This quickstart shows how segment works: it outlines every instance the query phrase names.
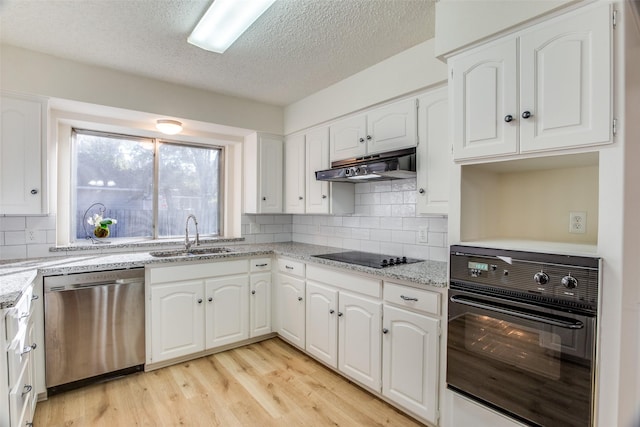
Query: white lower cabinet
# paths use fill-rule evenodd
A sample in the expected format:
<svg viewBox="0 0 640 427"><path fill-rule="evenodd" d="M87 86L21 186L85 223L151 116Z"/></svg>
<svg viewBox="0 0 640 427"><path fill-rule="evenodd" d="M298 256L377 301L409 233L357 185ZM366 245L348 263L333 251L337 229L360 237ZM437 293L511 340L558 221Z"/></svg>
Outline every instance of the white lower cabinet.
<svg viewBox="0 0 640 427"><path fill-rule="evenodd" d="M226 277L206 280L205 285L206 308L205 313L205 331L206 335L205 344L205 349L214 348L244 340L249 338L249 278L246 274L241 276Z"/></svg>
<svg viewBox="0 0 640 427"><path fill-rule="evenodd" d="M405 310L385 305L384 309L383 332L383 371L382 390L383 395L419 416L430 422L435 424L437 420L439 353L439 320Z"/></svg>
<svg viewBox="0 0 640 427"><path fill-rule="evenodd" d="M249 339L249 297L250 293L249 263L246 259L188 265L148 267L146 274L147 298L146 316L147 350L147 366L178 358L183 358L193 355L199 355L204 351Z"/></svg>
<svg viewBox="0 0 640 427"><path fill-rule="evenodd" d="M249 334L251 338L272 333L272 309L271 300L272 288L271 284L272 274L269 272L267 273L252 274L250 278L250 285L249 308L250 317L249 324Z"/></svg>
<svg viewBox="0 0 640 427"><path fill-rule="evenodd" d="M380 391L381 378L381 335L382 303L373 299L341 291L339 297L339 318L338 347L339 351L338 358L338 367L341 372L373 390Z"/></svg>
<svg viewBox="0 0 640 427"><path fill-rule="evenodd" d="M278 329L278 333L290 343L302 349L305 349L305 280L280 273L278 274L277 289L277 293Z"/></svg>
<svg viewBox="0 0 640 427"><path fill-rule="evenodd" d="M308 281L306 289L306 351L328 365L334 368L338 368L338 290L334 288L325 286Z"/></svg>
<svg viewBox="0 0 640 427"><path fill-rule="evenodd" d="M204 322L205 316L203 303L204 291L204 280L189 281L177 282L164 285L155 285L151 287L151 358L147 354L148 363L155 363L199 352L204 350Z"/></svg>

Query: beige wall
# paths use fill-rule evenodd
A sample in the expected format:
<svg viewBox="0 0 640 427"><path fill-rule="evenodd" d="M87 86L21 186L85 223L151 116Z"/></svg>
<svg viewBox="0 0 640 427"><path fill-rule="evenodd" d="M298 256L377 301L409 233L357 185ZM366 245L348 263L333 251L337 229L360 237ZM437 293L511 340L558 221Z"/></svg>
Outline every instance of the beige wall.
<svg viewBox="0 0 640 427"><path fill-rule="evenodd" d="M436 5L436 21L435 56L440 57L475 42L537 17L582 0L495 0L489 1L467 0L440 0Z"/></svg>
<svg viewBox="0 0 640 427"><path fill-rule="evenodd" d="M279 134L283 132L283 109L279 107L147 78L77 62L6 45L0 45L0 88L10 91L83 102L93 104L198 121Z"/></svg>
<svg viewBox="0 0 640 427"><path fill-rule="evenodd" d="M337 83L285 107L284 118L284 129L286 135L336 118L403 95L447 81L447 66L434 57L434 40L430 39Z"/></svg>

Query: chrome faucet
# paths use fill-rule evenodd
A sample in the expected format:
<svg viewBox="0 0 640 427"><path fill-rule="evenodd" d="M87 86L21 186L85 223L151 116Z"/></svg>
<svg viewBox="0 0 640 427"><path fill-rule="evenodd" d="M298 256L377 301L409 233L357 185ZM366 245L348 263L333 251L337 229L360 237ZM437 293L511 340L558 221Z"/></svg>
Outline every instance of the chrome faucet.
<svg viewBox="0 0 640 427"><path fill-rule="evenodd" d="M189 251L193 243L196 247L200 244L199 239L198 224L196 216L193 214L189 214L186 220L185 229L185 243L186 251ZM189 220L193 218L194 225L195 223L196 233L194 242L190 242L189 239L188 231L189 225Z"/></svg>

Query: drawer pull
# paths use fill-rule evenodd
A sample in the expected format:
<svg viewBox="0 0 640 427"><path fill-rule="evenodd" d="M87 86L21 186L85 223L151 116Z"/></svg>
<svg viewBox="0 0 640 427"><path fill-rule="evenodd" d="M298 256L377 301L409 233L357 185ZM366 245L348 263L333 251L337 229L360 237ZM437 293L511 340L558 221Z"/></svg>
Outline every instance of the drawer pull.
<svg viewBox="0 0 640 427"><path fill-rule="evenodd" d="M19 318L19 319L23 319L29 317L29 312L24 312L26 313L22 313Z"/></svg>
<svg viewBox="0 0 640 427"><path fill-rule="evenodd" d="M39 299L39 296L35 294L33 294L31 298L32 301Z"/></svg>
<svg viewBox="0 0 640 427"><path fill-rule="evenodd" d="M33 388L31 385L24 385L24 390L23 388L22 396L23 396L31 392Z"/></svg>
<svg viewBox="0 0 640 427"><path fill-rule="evenodd" d="M254 291L253 289L251 292L252 295L255 295L256 293L255 289Z"/></svg>
<svg viewBox="0 0 640 427"><path fill-rule="evenodd" d="M298 297L298 301L302 301L304 299L302 297Z"/></svg>
<svg viewBox="0 0 640 427"><path fill-rule="evenodd" d="M294 267L287 265L285 265L285 268L291 270L295 269L294 268Z"/></svg>
<svg viewBox="0 0 640 427"><path fill-rule="evenodd" d="M404 295L400 295L400 298L404 300L405 301L413 301L417 302L418 300L418 298L405 296Z"/></svg>
<svg viewBox="0 0 640 427"><path fill-rule="evenodd" d="M263 264L257 264L254 266L259 267L265 267L269 264L265 263L261 263Z"/></svg>
<svg viewBox="0 0 640 427"><path fill-rule="evenodd" d="M390 331L386 328L383 328L382 330L383 334L386 334Z"/></svg>
<svg viewBox="0 0 640 427"><path fill-rule="evenodd" d="M332 309L330 309L329 313L332 314L334 314L336 312Z"/></svg>
<svg viewBox="0 0 640 427"><path fill-rule="evenodd" d="M26 354L29 353L37 348L37 344L35 343L34 343L30 346L25 346L22 351L21 356Z"/></svg>
<svg viewBox="0 0 640 427"><path fill-rule="evenodd" d="M338 317L342 317L343 315L343 313L342 312L338 312Z"/></svg>

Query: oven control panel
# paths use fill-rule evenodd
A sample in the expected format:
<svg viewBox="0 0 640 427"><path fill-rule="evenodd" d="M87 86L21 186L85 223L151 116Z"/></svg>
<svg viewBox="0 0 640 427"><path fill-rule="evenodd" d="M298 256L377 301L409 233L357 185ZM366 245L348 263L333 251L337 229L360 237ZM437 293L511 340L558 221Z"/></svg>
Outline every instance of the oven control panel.
<svg viewBox="0 0 640 427"><path fill-rule="evenodd" d="M575 302L581 305L597 308L599 269L599 258L574 257L513 251L496 250L493 254L490 249L452 246L450 262L450 277L452 282L465 282L477 287L486 286L506 293L526 295L531 298Z"/></svg>

